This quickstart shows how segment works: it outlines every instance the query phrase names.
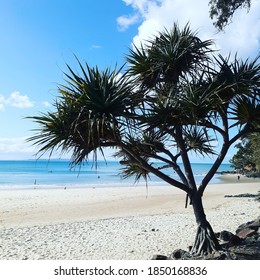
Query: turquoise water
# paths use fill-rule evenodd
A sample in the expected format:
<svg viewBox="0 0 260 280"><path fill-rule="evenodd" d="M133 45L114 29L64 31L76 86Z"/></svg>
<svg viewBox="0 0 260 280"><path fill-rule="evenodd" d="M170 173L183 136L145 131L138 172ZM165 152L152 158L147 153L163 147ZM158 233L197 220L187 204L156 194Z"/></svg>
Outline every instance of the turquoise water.
<svg viewBox="0 0 260 280"><path fill-rule="evenodd" d="M134 179L122 180L120 173L121 164L115 161L110 161L106 163L102 161L95 166L88 164L83 165L79 171L79 168L71 170L69 165L69 161L63 160L40 160L36 161L32 160L26 161L0 161L0 188L4 189L8 187L25 188L29 186L35 186L39 185L49 187L99 187L133 185L134 183ZM199 183L202 179L204 174L208 171L212 164L202 164L196 163L192 165L197 183ZM164 185L165 183L155 176L151 175L151 179L148 183L148 185ZM228 164L222 164L219 171L231 170L230 165ZM213 178L212 183L219 183L218 174ZM170 170L166 170L166 174L172 174L173 177L177 178L175 174ZM146 181L140 181L139 185L144 185Z"/></svg>

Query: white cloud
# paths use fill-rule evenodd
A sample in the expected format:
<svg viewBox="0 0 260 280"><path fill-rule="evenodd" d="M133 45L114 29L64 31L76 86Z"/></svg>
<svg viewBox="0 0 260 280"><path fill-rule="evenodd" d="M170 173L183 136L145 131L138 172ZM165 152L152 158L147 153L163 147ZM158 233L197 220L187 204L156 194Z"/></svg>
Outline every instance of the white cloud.
<svg viewBox="0 0 260 280"><path fill-rule="evenodd" d="M30 108L34 106L34 104L29 98L27 95L23 95L21 94L17 91L16 91L12 93L11 93L9 97L6 98L5 96L1 95L0 96L0 110L2 110L6 107L4 106L7 105L18 108Z"/></svg>
<svg viewBox="0 0 260 280"><path fill-rule="evenodd" d="M29 108L34 106L34 103L30 101L29 97L26 95L22 95L18 92L13 92L7 100L7 103L14 107L21 108Z"/></svg>
<svg viewBox="0 0 260 280"><path fill-rule="evenodd" d="M3 95L0 95L0 110L4 110L4 107L5 99Z"/></svg>
<svg viewBox="0 0 260 280"><path fill-rule="evenodd" d="M101 46L96 44L92 44L94 45L91 45L91 49L101 49L103 47Z"/></svg>
<svg viewBox="0 0 260 280"><path fill-rule="evenodd" d="M171 28L174 22L178 23L180 28L189 22L191 29L198 32L198 36L203 40L210 39L214 39L216 43L216 48L225 56L231 52L233 53L238 52L238 56L245 58L250 56L253 57L257 55L259 51L260 45L259 41L260 37L260 19L259 15L260 5L260 0L253 0L250 11L248 13L246 9L240 9L236 11L232 20L232 23L226 27L224 32L217 32L213 25L212 21L209 17L209 10L208 1L202 0L185 0L187 1L179 0L123 0L125 3L133 8L133 12L130 18L138 17L141 20L138 29L138 33L133 39L133 43L138 46L142 40L146 40L150 38L163 28ZM118 24L125 28L129 26L123 20L122 22L118 21ZM125 15L124 19L128 19Z"/></svg>
<svg viewBox="0 0 260 280"><path fill-rule="evenodd" d="M126 4L132 6L134 12L130 15L126 15L120 16L117 20L118 26L119 24L119 29L122 31L126 30L128 27L141 21L147 19L147 15L153 14L159 7L158 5L161 3L161 0L148 0L150 1L144 0L123 0Z"/></svg>
<svg viewBox="0 0 260 280"><path fill-rule="evenodd" d="M130 25L136 24L139 20L139 16L136 14L132 15L128 15L120 16L121 17L117 18L117 22L119 26L119 30L121 31L125 31Z"/></svg>
<svg viewBox="0 0 260 280"><path fill-rule="evenodd" d="M0 159L3 160L20 160L33 159L38 158L41 154L36 155L39 149L39 146L35 145L33 145L33 142L27 142L27 139L31 136L27 136L25 137L10 137L0 138ZM63 158L61 155L60 151L53 151L52 156L52 158ZM49 152L45 152L47 153L43 155L42 156L43 159L49 158ZM70 158L70 154L66 154L65 153L64 158Z"/></svg>
<svg viewBox="0 0 260 280"><path fill-rule="evenodd" d="M43 106L48 108L52 106L52 104L47 101L43 102L42 103Z"/></svg>
<svg viewBox="0 0 260 280"><path fill-rule="evenodd" d="M9 159L27 159L32 158L35 153L35 149L31 144L26 142L26 137L19 137L15 138L0 138L0 157L2 160Z"/></svg>

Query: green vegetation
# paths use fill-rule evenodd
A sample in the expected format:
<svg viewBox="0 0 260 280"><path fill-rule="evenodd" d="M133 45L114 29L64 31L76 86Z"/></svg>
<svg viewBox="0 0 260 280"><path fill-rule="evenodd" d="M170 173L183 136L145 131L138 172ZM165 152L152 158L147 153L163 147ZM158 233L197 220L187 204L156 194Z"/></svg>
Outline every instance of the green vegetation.
<svg viewBox="0 0 260 280"><path fill-rule="evenodd" d="M246 8L249 10L251 6L251 0L211 0L209 1L210 11L210 15L211 19L215 19L214 24L215 27L220 30L223 30L224 28L231 20L235 11L239 8Z"/></svg>
<svg viewBox="0 0 260 280"><path fill-rule="evenodd" d="M247 175L248 176L260 176L260 144L259 146L260 140L260 134L258 133L254 133L244 138L243 139L240 143L235 146L238 150L231 160L231 163L233 167L234 168L242 173Z"/></svg>
<svg viewBox="0 0 260 280"><path fill-rule="evenodd" d="M193 209L198 229L191 253L197 255L210 253L220 248L210 223L207 221L202 202L203 193L224 159L230 147L239 139L260 129L260 65L257 58L252 61L247 60L243 61L235 57L234 61L216 54L211 50L212 40L203 41L186 25L182 30L175 24L171 30L165 30L144 44L139 48L135 47L128 52L126 69L118 70L91 68L88 64L84 65L79 62L80 75L69 67L66 76L66 84L58 87L59 96L55 104L55 111L31 117L38 125L35 135L28 140L39 146L39 154L59 149L61 153L70 152L72 166L89 160L89 155L93 154L93 160L96 161L98 151L104 152L105 147L115 147L115 156L119 158L123 166L122 172L124 177L136 176L136 180L142 177L147 178L152 173L171 185L184 191ZM191 154L196 154L201 157L210 157L215 160L213 165L200 184L196 185L190 159ZM183 162L184 170L179 167L179 162ZM158 160L165 165L156 166ZM168 168L172 168L172 174L167 173Z"/></svg>

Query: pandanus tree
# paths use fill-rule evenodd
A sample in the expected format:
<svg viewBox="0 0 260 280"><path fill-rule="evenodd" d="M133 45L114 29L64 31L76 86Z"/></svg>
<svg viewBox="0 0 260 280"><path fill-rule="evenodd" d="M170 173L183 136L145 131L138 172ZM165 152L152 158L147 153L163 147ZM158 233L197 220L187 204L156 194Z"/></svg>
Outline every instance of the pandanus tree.
<svg viewBox="0 0 260 280"><path fill-rule="evenodd" d="M175 24L170 31L165 30L140 46L129 50L126 69L112 70L108 69L101 71L97 68L92 68L79 62L80 74L69 67L66 76L66 84L58 87L59 96L55 104L55 111L31 117L39 126L35 134L28 140L39 146L39 153L51 152L55 149L65 152L71 152L71 163L76 165L88 160L91 152L96 160L97 151L103 152L105 147L114 147L122 165L122 177L136 176L136 180L142 177L148 179L150 172L174 187L184 191L193 210L198 228L191 253L195 255L205 254L220 249L219 243L205 214L202 201L203 193L224 159L231 145L243 136L260 130L260 106L259 102L260 68L257 57L254 61L225 58L212 52L212 40L201 41L196 33L192 32L187 24L182 30ZM212 166L200 183L196 183L190 158L193 153L214 159ZM183 168L179 167L182 162Z"/></svg>

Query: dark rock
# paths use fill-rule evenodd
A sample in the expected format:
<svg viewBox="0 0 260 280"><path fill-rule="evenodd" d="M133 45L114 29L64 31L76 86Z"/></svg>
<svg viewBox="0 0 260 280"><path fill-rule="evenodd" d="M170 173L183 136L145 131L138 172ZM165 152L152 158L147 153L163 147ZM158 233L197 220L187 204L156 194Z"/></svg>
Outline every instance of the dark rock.
<svg viewBox="0 0 260 280"><path fill-rule="evenodd" d="M220 240L227 241L228 246L232 246L237 245L241 243L241 240L239 236L235 235L232 233L228 231L227 231L223 230L225 231L220 232L219 237L218 237Z"/></svg>
<svg viewBox="0 0 260 280"><path fill-rule="evenodd" d="M184 250L178 249L168 256L156 255L151 259L156 260L260 260L260 215L256 220L250 221L239 226L236 232L236 236L232 233L225 230L215 234L218 239L220 240L221 250L212 252L211 254L200 256L195 256ZM154 231L156 229L151 229Z"/></svg>
<svg viewBox="0 0 260 280"><path fill-rule="evenodd" d="M236 255L232 252L228 251L216 251L211 253L211 254L200 256L194 256L185 251L181 250L175 250L168 258L168 260L233 260L237 259ZM176 254L177 252L177 256Z"/></svg>
<svg viewBox="0 0 260 280"><path fill-rule="evenodd" d="M218 243L220 244L220 245L223 250L227 250L231 245L229 241L223 241Z"/></svg>
<svg viewBox="0 0 260 280"><path fill-rule="evenodd" d="M190 253L186 251L181 249L178 249L174 251L169 257L169 259L178 260L186 259L190 259L191 257Z"/></svg>
<svg viewBox="0 0 260 280"><path fill-rule="evenodd" d="M249 228L250 225L253 224L254 221L250 221L248 222L247 222L243 224L242 224L237 228L236 232L237 236L239 232L245 229Z"/></svg>
<svg viewBox="0 0 260 280"><path fill-rule="evenodd" d="M235 254L232 253L227 251L218 251L214 252L210 255L208 257L209 260L235 260L236 258Z"/></svg>
<svg viewBox="0 0 260 280"><path fill-rule="evenodd" d="M242 245L243 246L238 246L231 249L231 250L237 257L237 259L242 260L260 260L260 242L254 242L254 243Z"/></svg>
<svg viewBox="0 0 260 280"><path fill-rule="evenodd" d="M257 241L257 237L259 236L256 235L254 236L247 237L244 239L244 243L247 244L251 244Z"/></svg>
<svg viewBox="0 0 260 280"><path fill-rule="evenodd" d="M154 255L152 258L152 260L167 260L168 259L167 256L161 255Z"/></svg>
<svg viewBox="0 0 260 280"><path fill-rule="evenodd" d="M249 228L250 228L258 230L258 229L260 226L260 217L259 217L253 221L249 226Z"/></svg>
<svg viewBox="0 0 260 280"><path fill-rule="evenodd" d="M237 236L243 239L244 239L253 235L256 234L256 230L248 228L246 228L242 230L237 233Z"/></svg>
<svg viewBox="0 0 260 280"><path fill-rule="evenodd" d="M229 197L242 198L254 198L258 196L259 195L254 194L246 193L245 194L231 195L224 195L224 197L231 198Z"/></svg>
<svg viewBox="0 0 260 280"><path fill-rule="evenodd" d="M222 230L219 234L219 237L218 238L224 241L229 241L234 235L234 234L228 231L223 230L223 232Z"/></svg>

